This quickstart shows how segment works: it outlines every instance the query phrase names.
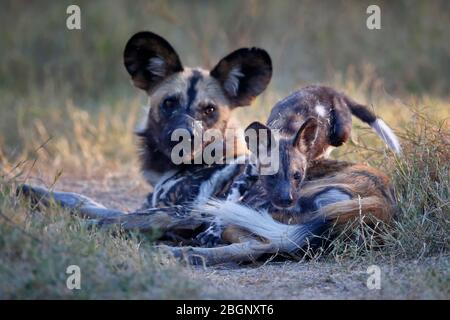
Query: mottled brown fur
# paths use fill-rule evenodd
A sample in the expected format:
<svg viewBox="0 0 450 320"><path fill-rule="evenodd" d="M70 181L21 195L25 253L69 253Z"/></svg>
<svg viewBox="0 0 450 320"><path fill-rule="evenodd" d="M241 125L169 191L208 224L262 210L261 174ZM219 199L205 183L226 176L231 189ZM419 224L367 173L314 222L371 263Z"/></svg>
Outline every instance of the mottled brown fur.
<svg viewBox="0 0 450 320"><path fill-rule="evenodd" d="M331 220L340 224L344 224L353 219L358 218L360 214L371 215L383 222L390 223L396 211L395 199L392 186L386 174L374 168L361 164L353 164L344 162L329 160L321 160L313 163L308 169L306 178L301 187L300 195L300 199L313 198L325 190L335 188L343 191L347 193L351 196L351 200L340 201L321 208L319 212L306 212L299 214L290 210L277 210L277 208L272 209L273 216L278 220L285 223L293 224L306 223L308 219L316 218L318 213L327 220Z"/></svg>
<svg viewBox="0 0 450 320"><path fill-rule="evenodd" d="M308 118L313 117L317 119L319 128L314 139L314 144L309 151L309 155L311 159L317 159L326 155L328 148L341 146L350 138L352 126L352 114L361 120L371 125L378 119L367 107L356 102L345 94L329 87L317 85L309 85L291 94L277 103L272 109L267 122L267 126L274 130L280 130L282 135L286 137L290 137L294 135L302 123Z"/></svg>

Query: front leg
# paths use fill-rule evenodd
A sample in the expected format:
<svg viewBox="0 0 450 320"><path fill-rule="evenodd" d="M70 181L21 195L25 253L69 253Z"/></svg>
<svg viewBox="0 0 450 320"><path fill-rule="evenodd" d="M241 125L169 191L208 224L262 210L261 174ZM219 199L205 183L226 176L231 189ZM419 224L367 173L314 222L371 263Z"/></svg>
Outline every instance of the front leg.
<svg viewBox="0 0 450 320"><path fill-rule="evenodd" d="M216 218L209 226L206 230L197 235L196 239L202 246L211 247L217 246L219 244L223 242L222 239L222 234L225 228L220 219Z"/></svg>
<svg viewBox="0 0 450 320"><path fill-rule="evenodd" d="M175 207L157 208L151 208L118 216L106 217L98 221L99 227L113 227L120 226L121 230L135 231L139 231L143 232L148 231L158 231L162 233L178 230L189 230L193 231L200 227L205 221L211 221L213 218L203 217L199 214L192 213L179 206L173 206Z"/></svg>
<svg viewBox="0 0 450 320"><path fill-rule="evenodd" d="M226 201L239 202L244 196L258 180L258 172L257 165L249 162L247 162L246 166L243 173L237 177L237 178L232 184L227 196ZM222 234L226 226L220 218L216 218L207 229L199 234L195 239L200 242L201 245L208 247L213 247L223 242Z"/></svg>
<svg viewBox="0 0 450 320"><path fill-rule="evenodd" d="M259 178L258 169L257 164L252 163L248 162L245 168L243 173L237 177L237 178L233 183L228 193L226 200L228 201L237 202L241 201L244 196L253 186L257 182Z"/></svg>
<svg viewBox="0 0 450 320"><path fill-rule="evenodd" d="M252 163L248 162L245 168L243 173L238 176L236 180L232 184L227 196L226 201L239 202L244 196L247 192L258 180L258 170L256 165ZM201 245L208 247L213 247L223 242L222 236L225 226L220 218L215 218L214 220L206 230L197 235L196 239L200 242Z"/></svg>
<svg viewBox="0 0 450 320"><path fill-rule="evenodd" d="M48 207L54 204L58 205L72 213L76 213L90 219L95 219L108 218L120 216L125 214L124 212L117 210L109 209L89 198L80 194L75 193L51 191L45 188L32 186L24 184L17 188L16 193L20 196L24 196L31 200L34 205L43 205Z"/></svg>

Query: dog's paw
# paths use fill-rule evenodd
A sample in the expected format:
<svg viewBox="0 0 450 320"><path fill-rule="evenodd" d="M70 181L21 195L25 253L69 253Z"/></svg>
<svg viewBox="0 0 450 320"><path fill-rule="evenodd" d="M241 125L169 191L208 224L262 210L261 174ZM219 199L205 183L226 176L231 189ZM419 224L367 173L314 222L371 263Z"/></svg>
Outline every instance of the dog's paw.
<svg viewBox="0 0 450 320"><path fill-rule="evenodd" d="M223 231L221 227L215 224L212 224L211 226L204 231L197 235L196 239L201 245L202 246L208 247L212 247L216 246L222 242L222 237L221 239L222 231Z"/></svg>
<svg viewBox="0 0 450 320"><path fill-rule="evenodd" d="M186 262L191 265L198 266L205 265L207 264L206 257L202 256L201 254L197 253L195 248L191 247L176 247L164 245L159 245L154 247L167 253L177 260Z"/></svg>

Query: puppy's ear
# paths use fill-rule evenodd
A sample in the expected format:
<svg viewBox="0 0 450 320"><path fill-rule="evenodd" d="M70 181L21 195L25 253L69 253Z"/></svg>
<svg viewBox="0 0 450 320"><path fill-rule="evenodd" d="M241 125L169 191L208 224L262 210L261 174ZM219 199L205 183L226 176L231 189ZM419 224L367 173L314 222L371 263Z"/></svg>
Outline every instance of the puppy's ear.
<svg viewBox="0 0 450 320"><path fill-rule="evenodd" d="M177 54L170 44L163 38L151 32L140 32L132 36L127 43L123 53L125 67L130 75L135 86L148 92L150 92L160 83L166 78L174 73L183 71L183 67Z"/></svg>
<svg viewBox="0 0 450 320"><path fill-rule="evenodd" d="M228 99L230 100L233 107L249 105L253 99L265 90L272 76L272 64L270 56L265 50L257 48L243 48L235 51L224 58L210 71L210 75L218 80Z"/></svg>
<svg viewBox="0 0 450 320"><path fill-rule="evenodd" d="M318 133L318 122L316 118L310 117L303 123L294 138L293 143L294 147L298 148L303 154L307 155L311 152Z"/></svg>
<svg viewBox="0 0 450 320"><path fill-rule="evenodd" d="M275 141L271 129L265 125L259 122L252 122L245 130L245 138L247 145L247 147L251 153L255 155L259 158L259 157L264 149L265 155L269 155L271 150L272 145Z"/></svg>

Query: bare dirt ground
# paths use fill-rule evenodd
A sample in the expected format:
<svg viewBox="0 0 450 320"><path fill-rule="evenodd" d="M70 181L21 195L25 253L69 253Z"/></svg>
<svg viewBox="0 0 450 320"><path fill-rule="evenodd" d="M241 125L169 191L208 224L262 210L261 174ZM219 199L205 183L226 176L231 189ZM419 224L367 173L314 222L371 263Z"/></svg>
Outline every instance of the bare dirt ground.
<svg viewBox="0 0 450 320"><path fill-rule="evenodd" d="M414 261L400 261L396 260L389 264L385 263L377 265L381 268L381 289L368 289L367 282L369 275L366 269L373 263L363 263L359 261L334 262L330 261L308 261L270 262L255 266L186 267L186 273L196 281L200 281L205 285L204 298L241 299L424 299L432 298L450 299L450 260L448 255ZM137 171L132 170L96 177L83 178L83 176L63 175L54 186L56 190L76 192L84 194L109 207L130 211L138 208L151 188L145 184Z"/></svg>

